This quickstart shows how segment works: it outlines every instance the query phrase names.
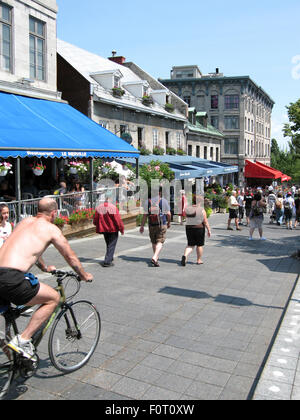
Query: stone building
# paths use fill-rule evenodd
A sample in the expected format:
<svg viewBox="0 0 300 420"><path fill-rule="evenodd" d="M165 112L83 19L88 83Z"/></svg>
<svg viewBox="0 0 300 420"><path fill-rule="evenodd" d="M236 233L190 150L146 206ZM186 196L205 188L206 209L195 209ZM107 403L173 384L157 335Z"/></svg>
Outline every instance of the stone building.
<svg viewBox="0 0 300 420"><path fill-rule="evenodd" d="M223 134L208 122L208 116L206 112L197 112L194 107L189 109L189 117L187 135L187 153L189 156L193 156L217 162L219 162L221 157L221 150L224 137Z"/></svg>
<svg viewBox="0 0 300 420"><path fill-rule="evenodd" d="M171 91L140 68L135 63L126 63L125 57L117 57L113 51L113 56L107 59L79 48L58 39L58 88L62 93L62 98L68 101L70 105L82 112L96 122L115 134L127 140L136 148L146 148L151 152L156 148L162 148L164 152L170 147L177 149L186 149L186 128L188 109L187 104Z"/></svg>
<svg viewBox="0 0 300 420"><path fill-rule="evenodd" d="M159 81L185 101L190 107L194 107L197 112L206 112L210 124L224 134L224 140L221 150L221 160L226 163L239 165L239 175L235 181L241 185L244 181L244 174L245 160L256 160L270 166L271 140L271 116L274 102L269 95L248 76L226 77L217 68L215 72L206 75L202 74L198 66L188 66L172 67L171 78Z"/></svg>
<svg viewBox="0 0 300 420"><path fill-rule="evenodd" d="M57 7L56 0L6 0L0 3L0 40L1 44L0 51L0 90L4 92L12 93L46 99L60 99L60 95L57 91L56 84L57 75L56 56L56 27Z"/></svg>

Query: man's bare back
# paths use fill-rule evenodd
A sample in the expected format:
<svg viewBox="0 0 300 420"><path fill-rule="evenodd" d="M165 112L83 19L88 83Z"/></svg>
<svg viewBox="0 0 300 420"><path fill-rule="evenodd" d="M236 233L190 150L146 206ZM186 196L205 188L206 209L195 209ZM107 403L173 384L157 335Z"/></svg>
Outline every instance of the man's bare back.
<svg viewBox="0 0 300 420"><path fill-rule="evenodd" d="M25 304L29 306L41 305L34 314L27 327L21 335L14 338L8 345L15 351L20 352L26 357L32 357L34 353L30 340L32 336L49 317L52 314L59 302L59 294L51 287L42 283L35 285L30 285L24 276L36 262L42 271L49 272L55 270L55 266L47 266L43 260L42 255L49 245L53 244L76 273L84 280L88 282L93 280L92 274L85 272L79 260L61 231L53 223L57 214L57 204L52 198L43 198L38 205L38 214L36 217L25 219L18 225L0 250L0 298L15 303L16 305Z"/></svg>
<svg viewBox="0 0 300 420"><path fill-rule="evenodd" d="M19 223L11 235L0 250L0 267L14 268L24 272L28 272L52 241L57 239L61 235L57 231L58 228L42 218L38 217L28 218Z"/></svg>

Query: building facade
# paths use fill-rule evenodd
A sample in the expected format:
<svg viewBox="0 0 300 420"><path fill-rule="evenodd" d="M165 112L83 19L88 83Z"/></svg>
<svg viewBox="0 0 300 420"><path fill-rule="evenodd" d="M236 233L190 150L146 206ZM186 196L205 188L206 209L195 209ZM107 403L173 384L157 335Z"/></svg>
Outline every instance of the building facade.
<svg viewBox="0 0 300 420"><path fill-rule="evenodd" d="M221 150L224 138L223 134L208 122L208 116L206 112L197 112L194 107L189 108L189 117L187 135L187 155L218 162L221 160Z"/></svg>
<svg viewBox="0 0 300 420"><path fill-rule="evenodd" d="M235 182L243 186L244 178L245 159L257 160L270 166L271 146L271 118L274 102L266 92L255 84L249 76L231 77L225 77L218 69L213 73L203 75L198 66L190 66L172 67L171 78L159 81L185 101L190 107L194 107L197 112L207 112L208 122L224 135L224 141L221 148L221 160L225 163L239 165L239 174Z"/></svg>
<svg viewBox="0 0 300 420"><path fill-rule="evenodd" d="M68 101L70 105L77 109L116 135L127 140L136 148L152 151L157 148L161 148L165 153L167 148L186 149L186 127L188 111L187 104L171 91L140 68L135 63L126 63L126 58L113 56L108 59L99 56L62 41L58 40L58 88L62 93L62 98Z"/></svg>
<svg viewBox="0 0 300 420"><path fill-rule="evenodd" d="M60 100L60 95L57 91L56 27L57 9L56 0L6 0L0 3L0 23L1 27L0 34L0 90L6 92L46 99Z"/></svg>

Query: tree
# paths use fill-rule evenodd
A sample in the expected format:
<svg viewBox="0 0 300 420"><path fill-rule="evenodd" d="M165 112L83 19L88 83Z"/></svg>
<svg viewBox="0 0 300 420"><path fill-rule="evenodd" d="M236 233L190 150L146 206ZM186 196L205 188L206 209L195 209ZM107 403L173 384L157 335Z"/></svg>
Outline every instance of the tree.
<svg viewBox="0 0 300 420"><path fill-rule="evenodd" d="M300 99L294 103L290 103L290 106L287 107L289 120L289 123L285 124L283 132L285 137L290 137L291 141L289 144L291 152L295 154L295 158L298 159L300 158Z"/></svg>

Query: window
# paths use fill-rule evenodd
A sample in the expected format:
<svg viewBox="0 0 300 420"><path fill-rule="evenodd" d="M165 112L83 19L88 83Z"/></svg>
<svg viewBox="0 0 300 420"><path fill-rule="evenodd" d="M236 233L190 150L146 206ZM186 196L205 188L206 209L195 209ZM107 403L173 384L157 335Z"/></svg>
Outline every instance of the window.
<svg viewBox="0 0 300 420"><path fill-rule="evenodd" d="M45 72L45 23L30 16L30 33L29 37L30 39L30 77L44 82L46 77Z"/></svg>
<svg viewBox="0 0 300 420"><path fill-rule="evenodd" d="M196 157L199 158L200 158L200 146L196 146Z"/></svg>
<svg viewBox="0 0 300 420"><path fill-rule="evenodd" d="M239 129L239 116L225 116L224 119L225 129L229 130L238 129Z"/></svg>
<svg viewBox="0 0 300 420"><path fill-rule="evenodd" d="M207 146L204 146L204 159L207 159Z"/></svg>
<svg viewBox="0 0 300 420"><path fill-rule="evenodd" d="M237 95L225 95L225 109L239 109L239 96Z"/></svg>
<svg viewBox="0 0 300 420"><path fill-rule="evenodd" d="M176 134L177 148L178 149L182 149L181 138L181 133L177 132Z"/></svg>
<svg viewBox="0 0 300 420"><path fill-rule="evenodd" d="M102 127L107 129L108 126L108 122L106 121L99 121L99 125L102 126Z"/></svg>
<svg viewBox="0 0 300 420"><path fill-rule="evenodd" d="M213 160L214 150L214 149L212 146L210 149L210 159Z"/></svg>
<svg viewBox="0 0 300 420"><path fill-rule="evenodd" d="M158 147L158 131L157 129L153 129L153 148Z"/></svg>
<svg viewBox="0 0 300 420"><path fill-rule="evenodd" d="M189 96L184 96L183 100L187 103L190 108L191 105L191 97Z"/></svg>
<svg viewBox="0 0 300 420"><path fill-rule="evenodd" d="M217 116L211 116L211 125L217 129L219 128L219 117Z"/></svg>
<svg viewBox="0 0 300 420"><path fill-rule="evenodd" d="M143 144L143 131L144 131L143 127L138 127L138 132L137 130L138 136L138 147L141 148Z"/></svg>
<svg viewBox="0 0 300 420"><path fill-rule="evenodd" d="M219 148L216 148L216 162L220 161L219 160Z"/></svg>
<svg viewBox="0 0 300 420"><path fill-rule="evenodd" d="M218 109L218 95L212 95L211 98L211 109Z"/></svg>
<svg viewBox="0 0 300 420"><path fill-rule="evenodd" d="M11 47L11 42L12 26L11 28L12 20L12 9L2 3L0 6L0 63L0 67L5 70L10 71L11 69L12 56Z"/></svg>
<svg viewBox="0 0 300 420"><path fill-rule="evenodd" d="M238 154L238 143L239 139L237 138L225 138L224 141L224 152L225 154L236 155Z"/></svg>
<svg viewBox="0 0 300 420"><path fill-rule="evenodd" d="M188 145L188 155L191 156L192 156L193 150L193 146L192 145Z"/></svg>

